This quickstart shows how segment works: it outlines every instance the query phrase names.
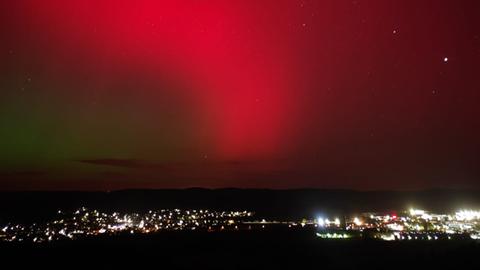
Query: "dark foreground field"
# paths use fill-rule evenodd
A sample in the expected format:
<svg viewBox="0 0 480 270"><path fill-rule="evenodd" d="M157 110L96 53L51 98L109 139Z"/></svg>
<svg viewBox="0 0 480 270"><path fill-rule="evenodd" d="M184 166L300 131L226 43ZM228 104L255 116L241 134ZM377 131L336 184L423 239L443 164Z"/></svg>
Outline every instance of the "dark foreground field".
<svg viewBox="0 0 480 270"><path fill-rule="evenodd" d="M480 269L480 243L471 241L437 241L385 242L369 240L321 240L314 237L311 232L288 232L284 231L256 232L237 232L207 233L201 232L183 232L161 233L154 235L133 236L129 235L42 244L41 245L0 243L0 253L2 266L15 266L15 268L0 267L2 269L19 269L16 267L29 266L68 269L72 268L95 269L244 269L421 269Z"/></svg>

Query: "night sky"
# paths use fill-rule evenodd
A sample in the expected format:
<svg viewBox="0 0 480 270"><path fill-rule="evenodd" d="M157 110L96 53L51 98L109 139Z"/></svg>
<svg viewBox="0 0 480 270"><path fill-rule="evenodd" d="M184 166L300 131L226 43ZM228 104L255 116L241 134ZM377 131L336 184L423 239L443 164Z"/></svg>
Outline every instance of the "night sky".
<svg viewBox="0 0 480 270"><path fill-rule="evenodd" d="M0 7L0 190L111 190L127 188L237 187L248 188L296 188L300 187L370 189L480 188L480 1L365 1L361 0L223 1L50 1L4 0Z"/></svg>

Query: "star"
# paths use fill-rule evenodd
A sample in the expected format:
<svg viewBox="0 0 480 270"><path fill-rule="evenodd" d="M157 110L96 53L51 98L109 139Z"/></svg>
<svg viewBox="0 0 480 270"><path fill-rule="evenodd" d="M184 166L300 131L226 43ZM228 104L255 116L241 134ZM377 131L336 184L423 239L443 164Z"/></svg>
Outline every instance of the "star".
<svg viewBox="0 0 480 270"><path fill-rule="evenodd" d="M444 57L443 61L446 63L449 61L448 57Z"/></svg>

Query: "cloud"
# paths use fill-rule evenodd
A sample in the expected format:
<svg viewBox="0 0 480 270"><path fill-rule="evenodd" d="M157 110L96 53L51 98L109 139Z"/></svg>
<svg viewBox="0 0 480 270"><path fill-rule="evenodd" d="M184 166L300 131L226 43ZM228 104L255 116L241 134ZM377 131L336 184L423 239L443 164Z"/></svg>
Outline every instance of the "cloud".
<svg viewBox="0 0 480 270"><path fill-rule="evenodd" d="M166 167L163 164L155 163L143 160L133 159L117 159L110 158L106 159L88 159L76 160L79 162L86 163L94 165L100 165L118 167L137 169L161 169Z"/></svg>

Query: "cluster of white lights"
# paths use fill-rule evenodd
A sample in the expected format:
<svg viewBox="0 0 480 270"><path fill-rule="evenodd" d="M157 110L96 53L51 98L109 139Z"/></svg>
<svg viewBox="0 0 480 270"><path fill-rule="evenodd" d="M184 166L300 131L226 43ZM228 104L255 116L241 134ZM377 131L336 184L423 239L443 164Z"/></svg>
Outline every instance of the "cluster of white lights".
<svg viewBox="0 0 480 270"><path fill-rule="evenodd" d="M88 209L82 207L74 212L65 214L61 211L58 211L62 216L52 221L39 224L34 223L27 226L10 224L0 227L0 241L17 241L30 240L34 242L41 242L57 240L68 238L71 239L84 236L93 236L101 234L116 234L124 231L132 234L137 233L147 233L165 230L182 230L199 228L211 231L221 226L223 230L225 225L237 228L238 219L251 216L252 212L226 211L219 212L217 211L199 210L162 209L155 211L150 211L142 214L136 213L121 215L115 212L110 214Z"/></svg>
<svg viewBox="0 0 480 270"><path fill-rule="evenodd" d="M391 241L412 239L423 240L454 239L463 239L467 235L473 239L480 240L480 211L470 210L462 210L455 213L445 214L436 214L420 209L412 208L406 212L402 212L401 216L372 213L364 213L359 216L352 217L352 219L348 219L345 230L361 232L366 229L373 229L375 238ZM332 233L328 229L338 230L340 226L334 227L333 224L340 224L326 219L319 218L317 224L321 227L325 227L327 232ZM318 235L322 238L332 238L325 235Z"/></svg>
<svg viewBox="0 0 480 270"><path fill-rule="evenodd" d="M335 218L333 221L329 219L328 218L324 219L320 217L321 218L317 218L317 225L321 227L330 226L334 225L335 226L340 226L340 220L339 218Z"/></svg>
<svg viewBox="0 0 480 270"><path fill-rule="evenodd" d="M422 216L426 214L426 211L425 210L415 209L410 209L410 211L409 211L411 216Z"/></svg>
<svg viewBox="0 0 480 270"><path fill-rule="evenodd" d="M325 220L323 218L319 218L317 219L317 223L320 227L324 227L325 225Z"/></svg>
<svg viewBox="0 0 480 270"><path fill-rule="evenodd" d="M480 219L480 211L466 210L462 210L457 212L456 212L455 216L457 220L462 220L460 221L466 220L468 221Z"/></svg>
<svg viewBox="0 0 480 270"><path fill-rule="evenodd" d="M345 239L350 238L350 235L343 233L328 233L324 234L320 233L317 233L316 236L321 238L328 239Z"/></svg>
<svg viewBox="0 0 480 270"><path fill-rule="evenodd" d="M362 223L358 217L355 217L353 221L355 225L360 226L362 225Z"/></svg>

